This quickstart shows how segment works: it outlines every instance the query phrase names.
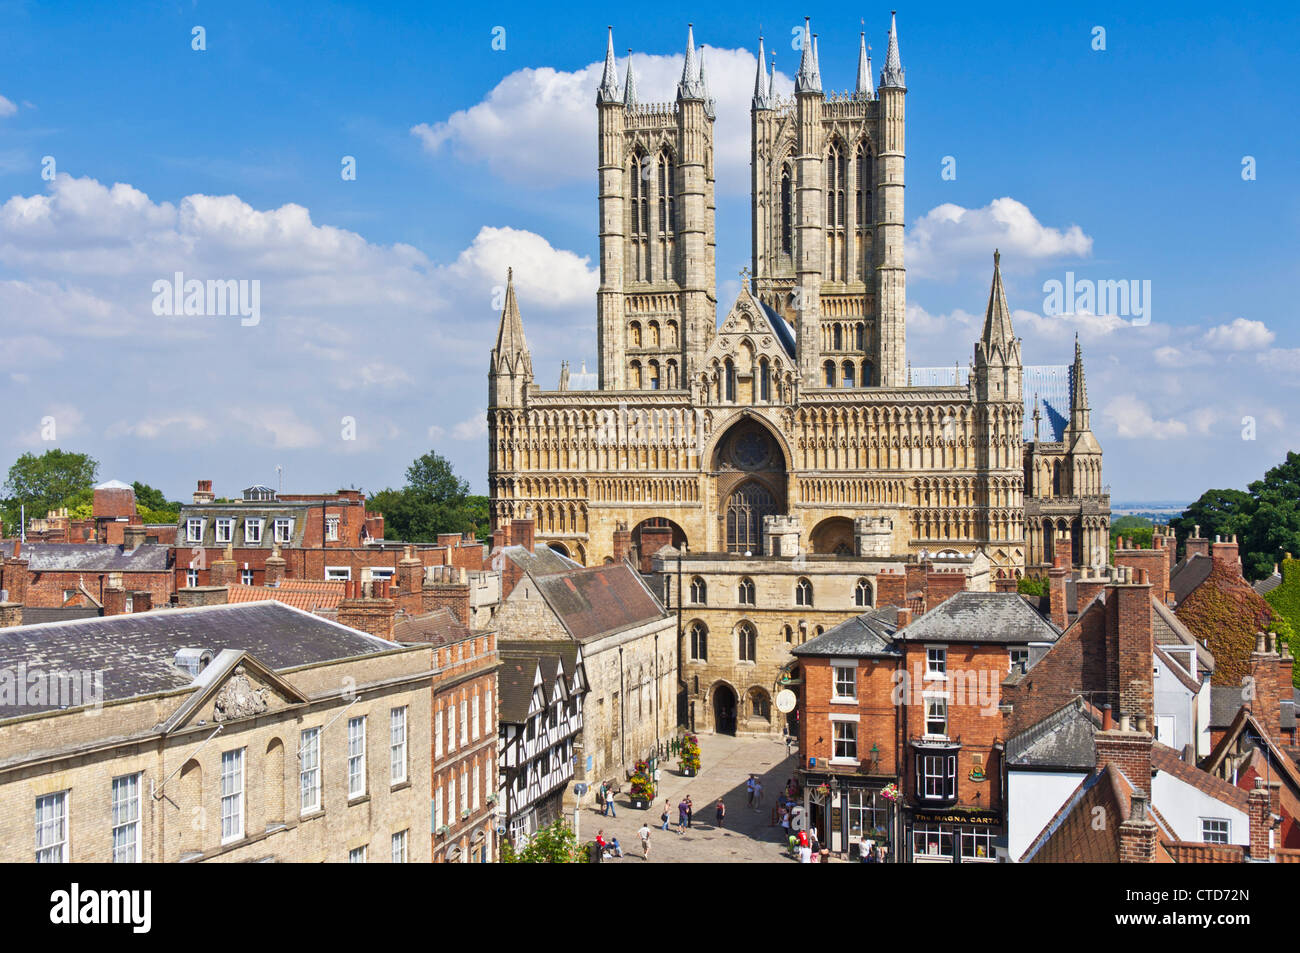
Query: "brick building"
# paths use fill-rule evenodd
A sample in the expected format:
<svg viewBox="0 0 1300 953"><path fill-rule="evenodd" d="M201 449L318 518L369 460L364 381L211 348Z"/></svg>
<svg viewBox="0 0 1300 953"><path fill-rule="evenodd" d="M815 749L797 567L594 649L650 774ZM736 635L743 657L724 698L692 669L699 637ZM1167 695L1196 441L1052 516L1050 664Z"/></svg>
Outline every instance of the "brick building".
<svg viewBox="0 0 1300 953"><path fill-rule="evenodd" d="M136 614L0 629L0 671L25 677L0 681L0 694L8 693L0 713L0 851L7 862L383 861L429 861L429 762L432 653L428 646L399 646L276 602L264 602Z"/></svg>
<svg viewBox="0 0 1300 953"><path fill-rule="evenodd" d="M110 614L126 610L117 604L113 591L122 591L126 606L134 603L134 593L147 592L150 604L165 605L171 598L173 586L172 551L166 545L145 543L143 524L126 524L126 543L23 543L15 539L0 542L3 561L0 565L0 588L8 592L8 600L32 608L93 607Z"/></svg>

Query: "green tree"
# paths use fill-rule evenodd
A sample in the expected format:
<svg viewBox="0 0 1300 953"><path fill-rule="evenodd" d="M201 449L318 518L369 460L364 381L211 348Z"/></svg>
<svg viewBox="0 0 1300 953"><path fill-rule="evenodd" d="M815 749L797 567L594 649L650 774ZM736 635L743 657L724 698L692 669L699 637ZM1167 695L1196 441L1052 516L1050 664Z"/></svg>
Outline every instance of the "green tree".
<svg viewBox="0 0 1300 953"><path fill-rule="evenodd" d="M1047 593L1047 586L1046 582L1043 578L1035 576L1024 576L1017 581L1017 590L1020 594L1037 597L1041 597Z"/></svg>
<svg viewBox="0 0 1300 953"><path fill-rule="evenodd" d="M20 507L25 507L28 518L43 518L48 511L63 506L80 491L86 491L92 488L98 474L98 463L88 455L60 450L55 448L38 455L24 453L10 468L3 489L5 496L5 521L7 526L18 526Z"/></svg>
<svg viewBox="0 0 1300 953"><path fill-rule="evenodd" d="M1300 554L1300 453L1289 452L1284 462L1269 470L1262 479L1248 486L1254 505L1246 524L1239 532L1244 538L1239 537L1244 573L1249 579L1260 579L1271 573L1274 565L1287 553Z"/></svg>
<svg viewBox="0 0 1300 953"><path fill-rule="evenodd" d="M587 860L585 852L579 845L575 834L566 819L560 818L551 824L541 828L530 838L528 844L518 852L507 840L502 844L502 863L581 863Z"/></svg>
<svg viewBox="0 0 1300 953"><path fill-rule="evenodd" d="M1202 538L1212 538L1217 535L1226 536L1244 533L1254 507L1254 500L1250 494L1237 489L1212 489L1206 491L1179 516L1170 520L1170 525L1175 531L1181 551L1184 547L1185 540L1192 535L1194 526L1199 526Z"/></svg>
<svg viewBox="0 0 1300 953"><path fill-rule="evenodd" d="M432 451L415 460L406 472L407 485L401 490L386 489L375 494L368 502L368 508L385 516L385 536L408 542L432 542L439 533L465 533L475 528L479 514L485 519L477 528L482 533L486 528L486 498L470 496L468 483L457 476L448 460Z"/></svg>
<svg viewBox="0 0 1300 953"><path fill-rule="evenodd" d="M1283 559L1280 565L1282 583L1264 597L1273 611L1273 623L1269 628L1280 635L1288 647L1293 658L1300 652L1300 643L1297 639L1297 633L1300 629L1300 558ZM1293 683L1300 688L1300 665L1293 669Z"/></svg>
<svg viewBox="0 0 1300 953"><path fill-rule="evenodd" d="M161 491L147 484L136 481L132 484L135 495L137 513L145 524L175 523L179 517L181 503L167 500Z"/></svg>

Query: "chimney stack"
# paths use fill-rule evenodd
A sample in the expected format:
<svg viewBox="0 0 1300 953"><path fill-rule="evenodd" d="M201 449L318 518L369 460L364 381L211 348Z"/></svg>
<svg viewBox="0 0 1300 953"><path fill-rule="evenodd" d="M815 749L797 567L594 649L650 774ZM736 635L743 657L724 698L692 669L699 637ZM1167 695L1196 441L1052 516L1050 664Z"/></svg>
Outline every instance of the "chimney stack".
<svg viewBox="0 0 1300 953"><path fill-rule="evenodd" d="M631 533L626 522L619 521L616 525L613 535L612 543L613 551L613 563L621 563L630 555L631 545Z"/></svg>
<svg viewBox="0 0 1300 953"><path fill-rule="evenodd" d="M1119 826L1119 863L1154 863L1156 858L1158 828L1148 815L1149 797L1145 791L1134 790L1131 797L1129 818Z"/></svg>
<svg viewBox="0 0 1300 953"><path fill-rule="evenodd" d="M126 603L127 595L124 589L117 587L108 587L103 590L102 597L103 612L104 616L113 616L126 614Z"/></svg>
<svg viewBox="0 0 1300 953"><path fill-rule="evenodd" d="M139 590L131 592L132 604L132 613L138 613L151 611L152 607L152 593L148 590Z"/></svg>
<svg viewBox="0 0 1300 953"><path fill-rule="evenodd" d="M1264 778L1255 778L1255 788L1248 793L1249 851L1250 858L1257 862L1266 862L1270 860L1272 843L1272 819L1270 794Z"/></svg>
<svg viewBox="0 0 1300 953"><path fill-rule="evenodd" d="M279 587L286 576L286 560L282 557L279 545L274 545L271 554L266 560L264 566L264 584L269 587Z"/></svg>
<svg viewBox="0 0 1300 953"><path fill-rule="evenodd" d="M1195 555L1210 556L1210 540L1200 537L1200 525L1195 525L1192 534L1185 542L1185 556L1189 559Z"/></svg>
<svg viewBox="0 0 1300 953"><path fill-rule="evenodd" d="M141 523L130 523L125 526L123 544L125 552L134 552L137 548L144 543L147 533L146 527Z"/></svg>
<svg viewBox="0 0 1300 953"><path fill-rule="evenodd" d="M1068 625L1068 613L1066 595L1067 583L1070 573L1070 564L1072 545L1069 538L1055 540L1053 565L1049 569L1049 608L1051 621L1064 632Z"/></svg>

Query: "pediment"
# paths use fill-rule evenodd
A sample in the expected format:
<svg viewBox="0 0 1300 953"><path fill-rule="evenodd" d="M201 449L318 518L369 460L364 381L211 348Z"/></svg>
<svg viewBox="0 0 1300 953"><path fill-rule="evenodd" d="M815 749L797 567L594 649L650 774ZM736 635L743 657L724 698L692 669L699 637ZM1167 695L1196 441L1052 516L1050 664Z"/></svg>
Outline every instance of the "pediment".
<svg viewBox="0 0 1300 953"><path fill-rule="evenodd" d="M706 367L715 360L720 363L729 357L736 365L739 373L746 374L761 357L767 357L775 371L794 370L793 365L762 307L745 287L722 322L704 355L703 363Z"/></svg>
<svg viewBox="0 0 1300 953"><path fill-rule="evenodd" d="M193 693L160 728L164 733L179 730L193 723L223 724L250 718L260 717L307 703L308 697L246 652L224 649L195 680Z"/></svg>

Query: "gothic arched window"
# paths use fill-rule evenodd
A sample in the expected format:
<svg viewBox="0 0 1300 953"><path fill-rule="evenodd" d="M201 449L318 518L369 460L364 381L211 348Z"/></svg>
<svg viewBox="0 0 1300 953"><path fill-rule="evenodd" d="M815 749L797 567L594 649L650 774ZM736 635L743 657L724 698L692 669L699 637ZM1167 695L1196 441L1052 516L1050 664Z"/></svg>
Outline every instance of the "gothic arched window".
<svg viewBox="0 0 1300 953"><path fill-rule="evenodd" d="M738 487L728 500L726 515L726 529L727 551L733 553L762 552L762 521L764 516L776 513L776 506L772 494L760 483L750 480Z"/></svg>
<svg viewBox="0 0 1300 953"><path fill-rule="evenodd" d="M810 608L813 604L813 590L811 582L805 578L798 579L795 589L795 597L796 605Z"/></svg>
<svg viewBox="0 0 1300 953"><path fill-rule="evenodd" d="M724 363L724 372L725 400L734 402L736 390L736 376L734 364L730 358L727 358Z"/></svg>
<svg viewBox="0 0 1300 953"><path fill-rule="evenodd" d="M694 661L707 661L708 655L708 628L703 622L695 622L690 629L690 659Z"/></svg>
<svg viewBox="0 0 1300 953"><path fill-rule="evenodd" d="M658 361L652 360L648 364L648 389L655 390L660 389L660 373Z"/></svg>
<svg viewBox="0 0 1300 953"><path fill-rule="evenodd" d="M763 402L770 401L770 379L771 375L770 370L770 364L767 358L765 357L759 361L759 390L758 399Z"/></svg>
<svg viewBox="0 0 1300 953"><path fill-rule="evenodd" d="M852 361L844 361L842 368L842 385L847 388L853 388L855 380L855 370Z"/></svg>
<svg viewBox="0 0 1300 953"><path fill-rule="evenodd" d="M839 351L843 349L843 338L842 325L836 323L833 328L833 350Z"/></svg>
<svg viewBox="0 0 1300 953"><path fill-rule="evenodd" d="M750 622L741 622L737 628L737 656L740 661L756 662L756 631Z"/></svg>
<svg viewBox="0 0 1300 953"><path fill-rule="evenodd" d="M646 240L649 232L648 203L649 178L651 170L645 155L638 152L633 155L630 170L630 216L629 229L631 241L632 264L631 268L633 280L648 280L649 276L648 269Z"/></svg>
<svg viewBox="0 0 1300 953"><path fill-rule="evenodd" d="M782 170L780 188L780 228L781 250L785 255L791 255L793 244L792 191L792 178L790 165L786 164Z"/></svg>
<svg viewBox="0 0 1300 953"><path fill-rule="evenodd" d="M751 704L751 713L753 717L766 720L770 720L770 702L768 696L761 689L753 689L750 696Z"/></svg>
<svg viewBox="0 0 1300 953"><path fill-rule="evenodd" d="M872 604L872 592L870 584L866 579L859 579L855 588L855 605L861 607L870 607Z"/></svg>
<svg viewBox="0 0 1300 953"><path fill-rule="evenodd" d="M707 603L707 585L705 581L702 577L697 576L692 579L690 591L690 598L692 603L698 605L703 605Z"/></svg>
<svg viewBox="0 0 1300 953"><path fill-rule="evenodd" d="M846 279L844 264L846 214L847 162L843 144L833 140L827 158L826 198L827 266L826 279L833 281L841 281Z"/></svg>
<svg viewBox="0 0 1300 953"><path fill-rule="evenodd" d="M675 208L673 189L673 177L672 160L670 154L666 150L660 155L659 168L659 230L662 235L674 232Z"/></svg>
<svg viewBox="0 0 1300 953"><path fill-rule="evenodd" d="M857 256L859 260L859 278L865 280L870 273L872 263L869 231L873 226L874 211L872 201L872 157L869 149L864 142L857 151L856 164L857 246Z"/></svg>
<svg viewBox="0 0 1300 953"><path fill-rule="evenodd" d="M629 381L629 387L634 390L642 388L642 369L639 361L633 361L630 366Z"/></svg>
<svg viewBox="0 0 1300 953"><path fill-rule="evenodd" d="M825 386L830 387L834 387L836 374L834 361L827 361L824 365Z"/></svg>
<svg viewBox="0 0 1300 953"><path fill-rule="evenodd" d="M755 588L751 579L746 577L739 580L737 597L739 603L745 605L755 605Z"/></svg>
<svg viewBox="0 0 1300 953"><path fill-rule="evenodd" d="M865 327L863 323L857 323L855 327L855 349L860 351L864 349L864 333Z"/></svg>

